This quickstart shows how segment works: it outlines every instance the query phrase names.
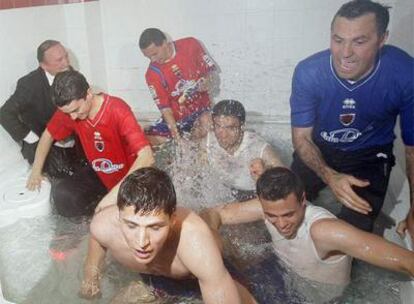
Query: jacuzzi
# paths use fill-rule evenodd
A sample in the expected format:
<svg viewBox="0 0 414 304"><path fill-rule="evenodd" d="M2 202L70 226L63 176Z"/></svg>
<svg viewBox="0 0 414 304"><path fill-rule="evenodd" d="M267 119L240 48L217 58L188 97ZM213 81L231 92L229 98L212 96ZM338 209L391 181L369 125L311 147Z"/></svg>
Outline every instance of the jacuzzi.
<svg viewBox="0 0 414 304"><path fill-rule="evenodd" d="M3 149L0 161L0 228L10 227L19 220L36 217L47 216L50 212L50 184L46 181L42 182L42 188L38 191L28 191L25 186L30 169L27 163L22 157L18 146L1 127L0 130L0 144ZM0 244L0 303L12 303L3 298L3 288L12 291L18 290L22 279L16 271L1 261L8 261L12 255L19 263L23 267L30 262L20 250L14 250L20 245L15 241ZM31 286L35 284L37 280L43 276L45 269L39 269L32 277L33 282L26 282L24 286ZM53 234L51 232L43 236L46 240Z"/></svg>
<svg viewBox="0 0 414 304"><path fill-rule="evenodd" d="M0 228L7 228L22 222L26 218L44 218L50 217L50 204L49 199L50 185L46 181L42 186L40 191L28 192L25 188L25 183L30 169L20 155L19 148L0 127L0 142L2 147L7 147L7 151L3 151L0 161L0 193L1 197L0 208ZM36 273L25 279L24 290L19 290L22 278L22 274L14 268L8 266L6 261L12 259L24 269L32 267L28 258L27 260L28 251L24 249L24 245L15 240L9 240L7 244L1 244L0 251L0 304L7 303L12 304L7 296L8 293L17 293L17 299L24 299L30 291L49 271L53 262L48 252L48 245L53 239L53 222L50 231L42 232L42 239L39 245L45 247L30 251L31 258L35 258L41 267L36 267ZM279 118L248 116L249 125L274 145L281 155L282 159L287 163L290 159L291 152L290 135L290 126L288 122L281 122ZM409 189L403 171L400 166L396 165L393 170L385 204L383 210L397 223L406 215L408 207ZM414 281L400 282L400 297L403 304L414 304ZM412 245L408 238L401 240L396 233L395 226L384 231L384 237L410 249ZM20 300L14 300L18 304Z"/></svg>

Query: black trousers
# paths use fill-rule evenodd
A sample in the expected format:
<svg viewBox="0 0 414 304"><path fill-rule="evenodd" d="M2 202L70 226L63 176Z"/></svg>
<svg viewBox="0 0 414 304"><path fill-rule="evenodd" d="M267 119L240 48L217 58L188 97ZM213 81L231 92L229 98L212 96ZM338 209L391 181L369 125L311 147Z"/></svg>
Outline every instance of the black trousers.
<svg viewBox="0 0 414 304"><path fill-rule="evenodd" d="M57 178L61 178L73 174L73 172L79 169L84 158L83 156L83 152L78 150L76 147L70 148L64 148L58 147L53 145L50 150L46 159L43 170L43 173L47 175L50 179ZM29 144L23 141L21 149L21 152L23 156L28 162L31 166L33 164L36 150L38 142L31 144Z"/></svg>
<svg viewBox="0 0 414 304"><path fill-rule="evenodd" d="M318 145L324 159L328 166L341 173L352 175L357 178L368 180L371 184L366 187L354 187L353 190L361 197L370 203L372 210L368 215L365 215L350 209L343 205L337 217L363 230L371 232L373 229L373 224L383 205L388 185L391 170L395 163L395 158L392 152L392 144L383 146L379 146L356 151L343 151L320 145ZM315 172L305 165L295 151L291 168L304 182L307 199L312 202L318 195L319 191L327 185L315 174Z"/></svg>
<svg viewBox="0 0 414 304"><path fill-rule="evenodd" d="M108 192L105 186L104 186L95 172L89 165L86 165L75 171L72 175L52 180L52 185L51 196L58 214L66 217L85 216L89 216L93 215L95 208L103 196Z"/></svg>

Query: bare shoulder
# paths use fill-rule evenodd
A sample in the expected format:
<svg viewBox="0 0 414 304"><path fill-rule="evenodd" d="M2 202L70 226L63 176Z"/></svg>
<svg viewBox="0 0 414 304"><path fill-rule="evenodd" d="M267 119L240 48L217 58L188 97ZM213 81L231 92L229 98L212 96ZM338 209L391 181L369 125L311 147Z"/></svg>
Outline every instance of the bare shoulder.
<svg viewBox="0 0 414 304"><path fill-rule="evenodd" d="M208 239L214 240L213 234L208 226L202 218L197 214L189 209L183 208L178 208L177 211L177 219L180 223L180 238L179 247L187 247L190 243L192 247L193 246L202 242L205 243Z"/></svg>
<svg viewBox="0 0 414 304"><path fill-rule="evenodd" d="M109 241L113 235L117 232L119 228L118 223L119 210L117 206L113 205L105 208L96 214L94 216L91 222L90 227L90 233L97 241L105 243Z"/></svg>
<svg viewBox="0 0 414 304"><path fill-rule="evenodd" d="M335 218L325 218L316 221L311 225L310 232L311 236L316 245L324 247L327 249L338 248L342 247L343 243L347 241L351 235L353 237L358 230L351 225L339 219Z"/></svg>

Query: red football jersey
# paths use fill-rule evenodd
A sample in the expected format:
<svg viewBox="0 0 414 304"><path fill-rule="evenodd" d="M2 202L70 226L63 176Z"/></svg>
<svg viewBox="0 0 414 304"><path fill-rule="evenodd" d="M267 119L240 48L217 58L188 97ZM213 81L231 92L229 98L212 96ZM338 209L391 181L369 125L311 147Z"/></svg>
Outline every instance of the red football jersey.
<svg viewBox="0 0 414 304"><path fill-rule="evenodd" d="M173 112L174 118L178 121L194 113L207 108L210 106L210 100L207 92L199 92L196 90L197 82L201 78L207 75L211 70L215 69L214 62L195 38L190 37L174 41L175 54L172 59L163 64L151 63L146 73L146 80L152 96L160 110L167 108L171 108ZM177 100L186 91L186 101L180 105Z"/></svg>
<svg viewBox="0 0 414 304"><path fill-rule="evenodd" d="M122 100L116 97L103 94L104 100L99 111L96 115L93 120L88 119L82 120L72 120L69 115L57 110L47 125L47 129L55 140L61 140L66 138L75 132L79 138L87 158L93 168L105 186L110 189L118 183L125 175L135 160L140 149L149 144L141 128L128 105Z"/></svg>

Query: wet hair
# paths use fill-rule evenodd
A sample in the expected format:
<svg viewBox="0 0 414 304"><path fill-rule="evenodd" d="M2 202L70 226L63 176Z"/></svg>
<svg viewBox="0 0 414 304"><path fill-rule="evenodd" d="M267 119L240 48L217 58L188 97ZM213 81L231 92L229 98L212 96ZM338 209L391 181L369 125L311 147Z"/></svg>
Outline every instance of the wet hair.
<svg viewBox="0 0 414 304"><path fill-rule="evenodd" d="M159 169L152 167L148 167L144 168L141 168L133 172L124 179L120 186L117 199L117 205L120 210L131 205L135 207L135 213L146 214L162 211L171 216L176 209L176 193L172 182L167 173Z"/></svg>
<svg viewBox="0 0 414 304"><path fill-rule="evenodd" d="M238 118L241 125L245 124L245 119L246 115L244 107L240 102L236 100L226 99L227 100L222 100L215 105L214 106L212 110L212 117L223 116L221 115L228 116L232 116Z"/></svg>
<svg viewBox="0 0 414 304"><path fill-rule="evenodd" d="M292 193L294 193L297 199L300 200L302 199L304 192L304 187L302 182L298 176L292 171L286 168L282 167L275 167L266 170L259 178L257 182L256 187L257 194L259 198L271 201L276 201L282 199L284 199Z"/></svg>
<svg viewBox="0 0 414 304"><path fill-rule="evenodd" d="M57 107L62 107L69 104L74 100L86 98L87 92L90 86L83 75L77 71L71 70L61 72L56 75L51 88L52 94L52 100Z"/></svg>
<svg viewBox="0 0 414 304"><path fill-rule="evenodd" d="M141 50L145 49L151 45L153 42L155 46L161 46L166 39L167 39L165 34L160 30L156 28L146 28L142 33L139 39L139 46Z"/></svg>
<svg viewBox="0 0 414 304"><path fill-rule="evenodd" d="M45 52L53 46L61 44L59 41L53 40L45 40L38 46L37 51L37 59L39 63L43 62L44 60Z"/></svg>
<svg viewBox="0 0 414 304"><path fill-rule="evenodd" d="M386 6L379 3L368 0L353 0L342 5L335 15L333 19L331 25L332 29L334 22L337 17L343 17L347 19L354 19L370 13L374 13L375 17L378 36L382 37L387 30L388 25L390 17L389 12L390 6Z"/></svg>

